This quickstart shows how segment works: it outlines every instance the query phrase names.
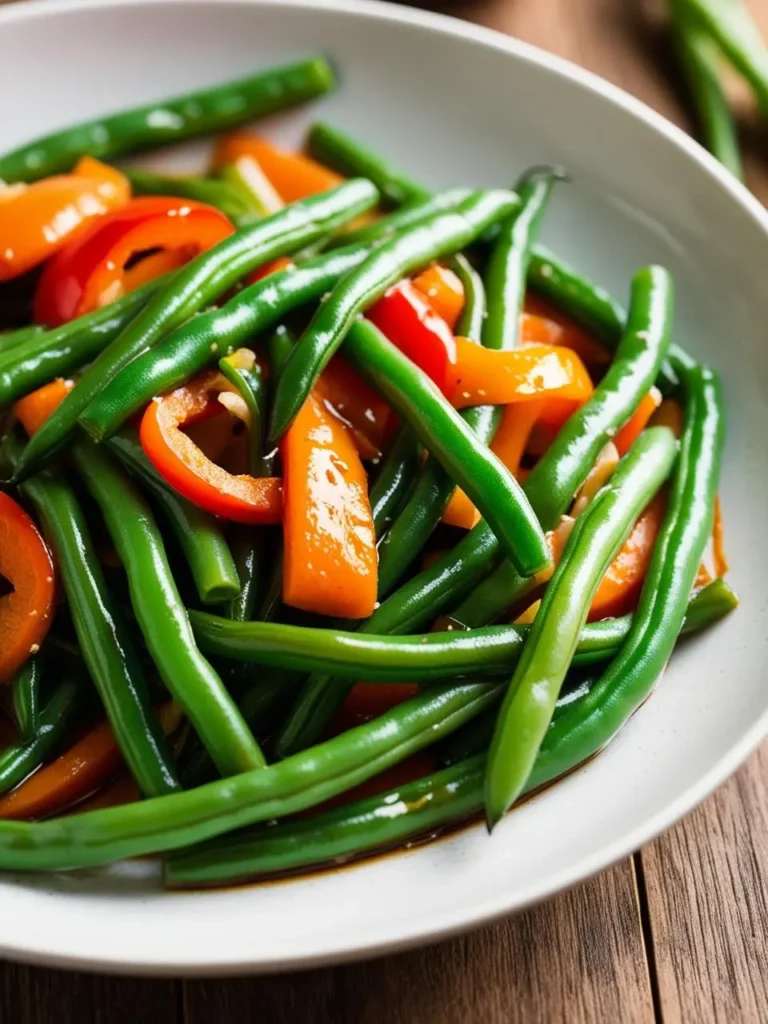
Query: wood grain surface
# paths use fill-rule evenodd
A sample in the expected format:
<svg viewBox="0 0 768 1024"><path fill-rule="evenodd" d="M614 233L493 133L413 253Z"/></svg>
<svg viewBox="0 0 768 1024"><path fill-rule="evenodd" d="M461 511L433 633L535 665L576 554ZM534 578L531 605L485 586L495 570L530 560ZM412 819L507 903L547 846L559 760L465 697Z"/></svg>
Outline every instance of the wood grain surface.
<svg viewBox="0 0 768 1024"><path fill-rule="evenodd" d="M632 858L539 907L471 935L422 950L366 963L283 976L227 981L186 982L113 979L0 963L0 1024L205 1024L209 1022L281 1024L551 1024L558 1022L653 1022L768 1022L768 898L765 881L768 864L768 747L764 747L742 770L692 815ZM489 0L446 6L442 9L525 39L577 62L630 91L688 130L693 127L659 19L659 4L640 0ZM768 204L768 131L751 117L744 91L734 82L734 95L742 111L750 185ZM768 35L768 0L751 0L751 7Z"/></svg>

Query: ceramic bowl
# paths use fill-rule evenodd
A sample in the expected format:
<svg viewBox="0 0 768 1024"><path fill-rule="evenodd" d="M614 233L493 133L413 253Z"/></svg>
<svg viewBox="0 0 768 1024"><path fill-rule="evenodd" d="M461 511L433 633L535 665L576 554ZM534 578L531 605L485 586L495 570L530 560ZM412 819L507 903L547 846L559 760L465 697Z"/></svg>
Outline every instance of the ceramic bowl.
<svg viewBox="0 0 768 1024"><path fill-rule="evenodd" d="M47 963L133 973L232 973L301 967L378 953L448 936L544 898L629 854L689 810L730 774L764 736L768 719L768 551L764 531L768 492L765 439L768 434L768 287L768 214L694 142L638 101L570 64L504 36L446 18L384 4L331 0L111 0L104 2L61 1L13 5L0 13L0 150L80 119L216 82L320 50L332 56L344 83L336 94L266 126L277 140L295 144L313 118L324 117L357 134L430 185L510 183L527 164L562 163L573 180L557 190L543 230L544 241L626 302L630 275L649 260L667 265L678 281L677 337L694 355L715 365L723 374L730 416L722 491L733 584L743 600L740 610L714 629L681 646L653 697L607 750L585 767L510 814L490 839L479 825L432 844L337 870L272 884L205 893L165 894L146 862L63 877L4 876L0 882L0 955ZM195 160L194 149L159 161Z"/></svg>

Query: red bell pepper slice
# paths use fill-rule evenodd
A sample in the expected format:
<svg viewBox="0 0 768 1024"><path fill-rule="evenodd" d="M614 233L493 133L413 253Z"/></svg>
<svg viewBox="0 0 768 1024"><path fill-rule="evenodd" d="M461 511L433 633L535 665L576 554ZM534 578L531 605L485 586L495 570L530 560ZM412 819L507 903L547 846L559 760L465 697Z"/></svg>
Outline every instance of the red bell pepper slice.
<svg viewBox="0 0 768 1024"><path fill-rule="evenodd" d="M140 440L146 454L160 475L177 491L197 506L226 519L247 524L276 524L282 521L282 505L281 480L277 478L258 478L247 475L234 475L212 462L181 428L220 411L221 407L214 396L221 388L222 377L216 372L207 372L167 395L153 400L143 415L140 428Z"/></svg>
<svg viewBox="0 0 768 1024"><path fill-rule="evenodd" d="M366 315L384 334L393 343L445 393L453 381L457 359L455 338L448 324L436 313L423 293L408 279L394 286L367 311Z"/></svg>
<svg viewBox="0 0 768 1024"><path fill-rule="evenodd" d="M120 172L90 157L85 157L80 160L71 174L50 177L30 185L16 185L0 188L0 282L9 280L24 273L45 261L81 232L88 223L105 215L108 211L122 208L131 198L130 184Z"/></svg>
<svg viewBox="0 0 768 1024"><path fill-rule="evenodd" d="M13 588L11 593L0 596L0 683L7 682L20 667L39 649L51 625L55 591L55 573L51 556L36 526L24 510L8 496L0 492L0 574Z"/></svg>
<svg viewBox="0 0 768 1024"><path fill-rule="evenodd" d="M284 477L284 552L283 599L286 604L322 615L361 618L369 616L375 607L377 591L377 551L365 471L348 429L326 406L315 389L305 402L281 443L281 453Z"/></svg>
<svg viewBox="0 0 768 1024"><path fill-rule="evenodd" d="M143 197L131 201L125 208L106 215L60 251L46 266L35 294L34 313L36 321L54 327L99 308L117 299L131 287L131 275L126 266L136 254L160 250L170 250L183 253L185 262L216 244L235 230L223 212L212 207L186 199L167 197Z"/></svg>

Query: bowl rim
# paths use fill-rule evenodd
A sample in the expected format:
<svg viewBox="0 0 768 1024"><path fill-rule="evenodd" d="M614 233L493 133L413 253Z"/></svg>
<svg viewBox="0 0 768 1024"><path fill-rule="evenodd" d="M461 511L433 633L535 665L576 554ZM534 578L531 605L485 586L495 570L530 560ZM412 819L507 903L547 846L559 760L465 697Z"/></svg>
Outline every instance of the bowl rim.
<svg viewBox="0 0 768 1024"><path fill-rule="evenodd" d="M204 961L174 960L172 954L159 961L125 956L100 949L87 956L62 952L61 945L44 939L20 946L0 941L0 957L41 965L91 971L162 976L225 976L304 969L392 953L450 938L529 907L608 868L658 836L706 798L741 765L768 735L768 706L764 712L715 764L681 795L625 835L514 896L481 901L461 912L447 911L410 924L405 920L396 938L361 937L328 953L301 953L277 960L264 955L257 961L229 956ZM702 168L762 230L768 243L768 209L690 135L640 100L619 87L567 59L503 33L447 15L375 0L56 0L27 0L0 8L0 32L5 25L51 16L58 17L85 10L223 4L233 7L257 6L327 11L415 26L499 51L547 71L606 100L632 118L649 126ZM365 859L354 867L365 868Z"/></svg>

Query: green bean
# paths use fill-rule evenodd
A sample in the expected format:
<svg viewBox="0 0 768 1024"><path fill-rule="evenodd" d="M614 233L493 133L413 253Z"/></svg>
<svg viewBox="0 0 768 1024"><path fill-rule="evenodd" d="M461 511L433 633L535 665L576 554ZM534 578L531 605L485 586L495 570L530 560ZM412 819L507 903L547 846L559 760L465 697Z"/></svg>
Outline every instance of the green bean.
<svg viewBox="0 0 768 1024"><path fill-rule="evenodd" d="M481 805L484 755L375 796L330 810L304 821L285 823L272 828L259 828L237 836L228 837L172 854L164 863L164 881L171 888L208 886L330 863L337 864L380 848L398 845L408 838L427 833L448 822L457 822L476 814Z"/></svg>
<svg viewBox="0 0 768 1024"><path fill-rule="evenodd" d="M209 613L190 610L190 619L197 642L205 653L241 661L295 670L330 673L352 679L363 678L371 682L428 682L465 676L489 676L509 672L517 663L530 627L513 625L487 627L469 632L436 632L407 636L394 636L261 622L237 622ZM576 649L575 665L592 664L611 658L629 632L630 620L630 616L588 624L582 629Z"/></svg>
<svg viewBox="0 0 768 1024"><path fill-rule="evenodd" d="M472 195L471 189L456 189L442 191L420 202L416 202L356 229L345 230L329 242L328 247L332 249L338 246L346 246L354 244L362 244L369 245L375 242L383 242L395 238L398 234L419 224L438 213L453 209Z"/></svg>
<svg viewBox="0 0 768 1024"><path fill-rule="evenodd" d="M132 606L149 651L163 681L185 712L208 749L222 774L232 774L264 765L263 756L234 703L215 671L198 651L170 569L162 540L151 512L139 492L112 464L101 448L82 439L74 446L72 453L77 470L100 509L127 575Z"/></svg>
<svg viewBox="0 0 768 1024"><path fill-rule="evenodd" d="M130 474L144 485L162 511L186 559L200 599L204 604L217 604L223 601L236 601L243 589L237 566L220 526L215 517L197 507L177 493L161 478L145 454L134 428L126 426L108 440L110 450Z"/></svg>
<svg viewBox="0 0 768 1024"><path fill-rule="evenodd" d="M369 495L375 531L377 538L382 537L392 521L400 510L413 483L417 478L422 465L422 448L417 438L407 425L401 425L383 458ZM379 573L381 570L381 547L379 553Z"/></svg>
<svg viewBox="0 0 768 1024"><path fill-rule="evenodd" d="M536 169L526 173L514 186L522 204L501 225L487 264L488 303L482 284L475 280L465 280L465 294L469 295L468 315L479 322L472 326L484 346L495 349L516 347L531 246L541 221L546 203L559 174L551 169ZM379 579L379 598L388 594L418 556L430 536L441 520L455 490L454 480L433 457L426 464L404 510L380 546ZM490 445L500 421L501 407L482 406L467 410L460 414L482 445ZM462 324L457 333L463 334Z"/></svg>
<svg viewBox="0 0 768 1024"><path fill-rule="evenodd" d="M244 216L254 212L253 205L246 194L234 186L231 182L199 177L166 177L136 168L123 168L122 172L130 181L134 195L173 196L195 200L217 208L235 222Z"/></svg>
<svg viewBox="0 0 768 1024"><path fill-rule="evenodd" d="M512 212L518 204L518 197L504 189L472 193L469 198L403 231L388 242L384 242L365 259L362 264L339 281L325 302L319 307L286 363L277 386L270 424L270 438L273 442L281 437L292 421L320 374L349 332L358 316L404 276L435 259L455 253L470 244L490 225Z"/></svg>
<svg viewBox="0 0 768 1024"><path fill-rule="evenodd" d="M736 69L750 85L765 115L768 116L768 48L763 40L760 32L745 4L727 0L677 0L677 6L688 13L716 43Z"/></svg>
<svg viewBox="0 0 768 1024"><path fill-rule="evenodd" d="M51 330L38 331L9 350L0 345L0 406L11 403L59 376L66 376L89 362L110 345L144 307L155 292L172 278L170 274L149 283L109 305Z"/></svg>
<svg viewBox="0 0 768 1024"><path fill-rule="evenodd" d="M498 699L498 687L466 684L437 692L425 692L373 720L280 763L207 784L195 790L39 823L0 821L0 869L26 871L76 869L173 849L208 839L237 828L304 810L347 790L449 734Z"/></svg>
<svg viewBox="0 0 768 1024"><path fill-rule="evenodd" d="M262 448L265 416L266 386L260 367L256 364L250 369L235 366L230 359L226 358L219 361L219 368L225 377L234 385L245 402L249 413L248 470L252 476L269 476L269 467L263 455ZM238 525L235 530L233 546L241 585L240 593L230 601L225 610L230 619L242 622L252 618L256 606L265 558L266 532Z"/></svg>
<svg viewBox="0 0 768 1024"><path fill-rule="evenodd" d="M621 341L626 323L626 311L602 288L579 273L544 247L538 244L533 250L528 275L529 286L586 329L607 349L614 351ZM669 355L662 363L655 383L664 394L670 394L678 388L679 381L671 362L672 358L689 363L690 359L676 344L670 344Z"/></svg>
<svg viewBox="0 0 768 1024"><path fill-rule="evenodd" d="M559 692L576 650L579 632L584 626L594 594L637 519L669 475L678 450L674 435L667 427L652 427L642 433L620 464L610 480L577 519L560 562L542 597L541 606L527 637L498 718L489 754L485 788L486 819L491 830L522 791L552 718Z"/></svg>
<svg viewBox="0 0 768 1024"><path fill-rule="evenodd" d="M86 688L82 679L75 677L64 679L54 690L51 696L40 712L35 732L27 738L23 738L0 752L0 793L8 792L43 765L55 751L76 729L85 704Z"/></svg>
<svg viewBox="0 0 768 1024"><path fill-rule="evenodd" d="M548 733L528 783L529 789L545 784L602 749L615 735L649 695L669 658L686 611L686 606L712 526L714 497L717 489L724 436L721 389L717 375L707 367L679 367L686 398L685 423L677 466L670 490L665 518L658 536L629 635L619 652L583 702L559 718Z"/></svg>
<svg viewBox="0 0 768 1024"><path fill-rule="evenodd" d="M28 326L9 331L0 332L0 356L4 355L12 349L37 337L45 331L45 326L34 324Z"/></svg>
<svg viewBox="0 0 768 1024"><path fill-rule="evenodd" d="M300 62L275 68L217 86L96 119L35 140L0 157L0 178L6 182L31 181L71 169L79 157L85 154L107 160L126 153L178 141L213 131L220 131L259 117L285 109L328 92L335 84L334 72L324 57L315 56Z"/></svg>
<svg viewBox="0 0 768 1024"><path fill-rule="evenodd" d="M176 273L170 282L156 291L151 300L110 346L97 357L72 391L29 442L16 471L18 481L31 473L64 444L84 410L122 368L208 304L216 300L251 270L270 259L293 252L368 208L376 201L378 194L370 183L356 179L333 190L297 203L236 233L197 257Z"/></svg>
<svg viewBox="0 0 768 1024"><path fill-rule="evenodd" d="M475 436L460 415L450 406L430 379L404 355L369 321L361 320L353 325L346 337L344 352L348 361L372 381L374 386L409 423L413 431L425 447L476 505L508 555L523 575L533 575L550 564L548 546L535 516L522 495L520 487L506 468ZM287 367L277 388L286 380Z"/></svg>
<svg viewBox="0 0 768 1024"><path fill-rule="evenodd" d="M485 576L497 557L497 541L489 530L479 543L467 544L466 539L428 569L417 575L388 598L359 627L360 633L376 634L411 633L425 628L453 602ZM350 680L330 678L326 675L315 674L306 682L276 740L276 750L282 757L308 746L320 736L351 688Z"/></svg>
<svg viewBox="0 0 768 1024"><path fill-rule="evenodd" d="M46 471L25 482L21 491L34 505L43 523L46 536L53 548L81 652L100 697L117 742L131 772L143 793L155 797L179 788L174 760L151 704L147 683L127 627L110 594L81 508L70 486L58 475Z"/></svg>
<svg viewBox="0 0 768 1024"><path fill-rule="evenodd" d="M337 808L305 820L283 822L267 829L259 828L173 853L165 860L165 883L172 887L210 885L317 865L401 843L439 827L455 823L479 813L483 805L483 784L487 751L495 724L496 711L493 705L439 744L440 759L449 768L381 794ZM724 580L715 580L690 601L682 633L693 632L719 620L737 605L737 599ZM589 694L596 680L587 677L558 697L550 731L566 713L572 717Z"/></svg>
<svg viewBox="0 0 768 1024"><path fill-rule="evenodd" d="M685 3L671 2L670 7L674 37L687 82L696 110L704 142L710 152L740 180L744 181L744 172L735 120L720 78L717 49L707 32L687 13Z"/></svg>
<svg viewBox="0 0 768 1024"><path fill-rule="evenodd" d="M407 203L423 201L429 197L429 192L420 185L398 172L389 162L345 132L325 122L318 122L312 126L307 141L309 151L315 158L344 175L366 177L374 183L386 200L397 206Z"/></svg>
<svg viewBox="0 0 768 1024"><path fill-rule="evenodd" d="M19 739L26 742L34 736L37 728L37 723L40 712L42 677L42 659L39 655L29 659L16 673L11 681L13 716Z"/></svg>
<svg viewBox="0 0 768 1024"><path fill-rule="evenodd" d="M520 316L523 306L527 271L532 240L536 234L554 184L564 177L563 173L549 168L537 168L527 172L515 187L522 204L520 210L502 222L489 257L485 281L489 299L487 318L483 333L485 347L499 350L516 348L518 341Z"/></svg>
<svg viewBox="0 0 768 1024"><path fill-rule="evenodd" d="M673 294L671 278L663 268L649 267L638 272L633 279L631 311L623 337L610 366L589 400L569 418L553 443L528 476L523 488L545 530L553 529L570 504L604 446L629 417L652 384L668 349L672 318ZM489 624L529 591L533 583L522 577L511 563L504 561L451 613L456 621L470 627ZM488 530L481 522L469 536Z"/></svg>
<svg viewBox="0 0 768 1024"><path fill-rule="evenodd" d="M168 392L240 345L252 343L254 335L274 325L293 309L319 298L347 271L361 262L368 250L362 246L321 256L300 266L274 273L241 291L222 307L201 314L176 328L170 335L127 365L105 386L80 417L81 423L96 440L104 439L155 396Z"/></svg>

